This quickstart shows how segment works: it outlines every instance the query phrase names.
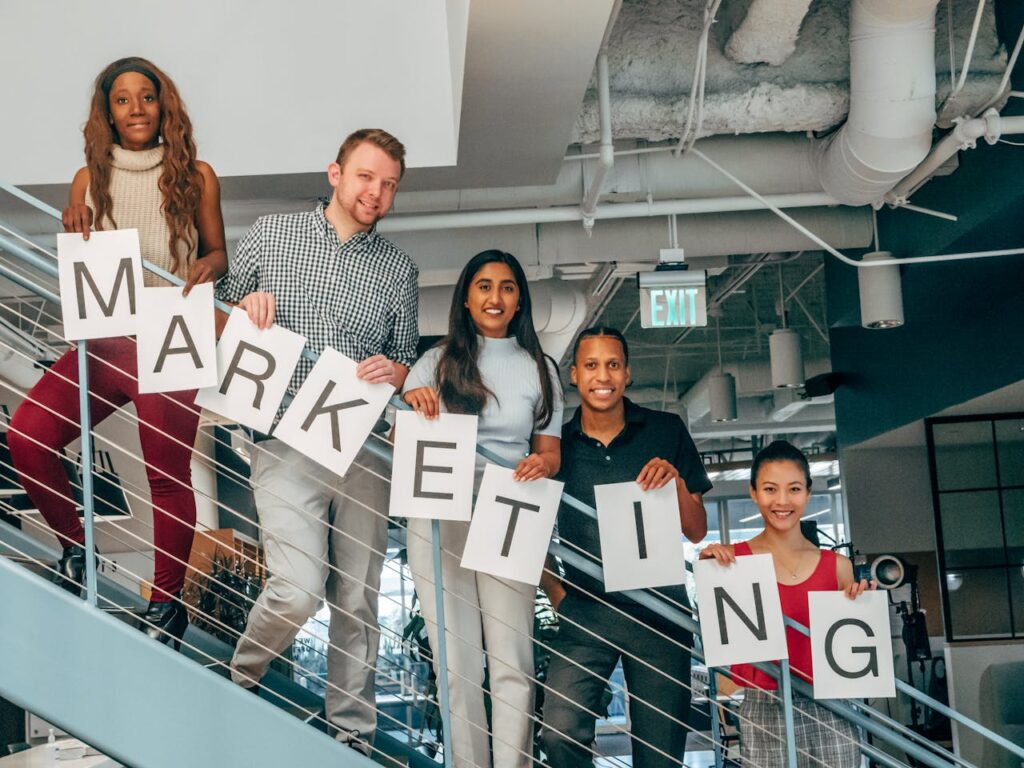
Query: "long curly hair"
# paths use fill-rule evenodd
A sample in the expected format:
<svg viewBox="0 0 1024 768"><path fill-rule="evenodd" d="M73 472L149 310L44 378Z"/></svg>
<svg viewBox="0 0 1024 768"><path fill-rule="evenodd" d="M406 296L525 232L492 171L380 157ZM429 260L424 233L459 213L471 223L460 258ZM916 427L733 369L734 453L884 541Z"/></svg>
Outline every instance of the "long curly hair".
<svg viewBox="0 0 1024 768"><path fill-rule="evenodd" d="M90 193L96 207L94 219L99 230L105 217L116 227L112 214L110 187L112 145L120 140L112 122L109 104L110 89L118 76L130 71L142 74L153 83L157 91L160 110L159 137L165 147L161 175L158 183L163 199L162 209L170 231L168 246L171 258L171 272L178 272L179 244L183 245L185 253L192 253L196 245L193 226L202 194L203 182L197 167L197 153L190 120L175 84L165 73L148 60L140 57L129 57L114 61L101 71L95 82L88 118L83 129L86 163L90 176Z"/></svg>
<svg viewBox="0 0 1024 768"><path fill-rule="evenodd" d="M493 393L485 386L477 362L479 347L476 327L465 304L472 280L484 265L495 262L509 265L519 290L519 308L509 325L508 332L536 363L541 389L542 401L535 428L542 429L549 424L554 410L555 383L535 330L532 315L532 306L527 279L518 259L508 253L492 249L477 254L464 266L454 290L450 309L448 334L437 344L443 350L437 367L436 382L440 398L451 412L479 414Z"/></svg>

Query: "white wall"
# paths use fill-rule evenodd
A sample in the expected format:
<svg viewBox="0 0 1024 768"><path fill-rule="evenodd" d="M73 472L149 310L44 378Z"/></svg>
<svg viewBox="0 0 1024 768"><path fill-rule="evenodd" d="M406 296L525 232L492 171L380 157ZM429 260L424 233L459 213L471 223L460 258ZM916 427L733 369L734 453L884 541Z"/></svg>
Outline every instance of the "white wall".
<svg viewBox="0 0 1024 768"><path fill-rule="evenodd" d="M201 154L223 176L311 172L325 169L347 132L360 127L383 127L400 137L409 149L409 166L453 165L457 157L457 113L452 92L461 93L467 18L463 0L453 0L451 10L444 0L377 0L373 2L296 0L286 6L270 0L215 2L183 0L171 8L163 3L97 0L88 3L2 2L5 41L0 53L0 102L7 105L0 155L4 181L16 184L67 183L82 161L81 127L86 119L93 78L112 60L131 55L148 57L175 80L192 117ZM452 51L461 52L454 70Z"/></svg>

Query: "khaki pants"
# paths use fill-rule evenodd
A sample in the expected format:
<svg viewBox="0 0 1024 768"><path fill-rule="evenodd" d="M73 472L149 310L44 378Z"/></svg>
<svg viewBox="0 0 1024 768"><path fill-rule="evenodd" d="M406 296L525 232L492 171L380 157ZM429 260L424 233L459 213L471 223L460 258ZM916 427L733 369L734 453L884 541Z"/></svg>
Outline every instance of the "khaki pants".
<svg viewBox="0 0 1024 768"><path fill-rule="evenodd" d="M454 763L459 768L489 768L492 764L482 685L484 676L482 647L486 647L492 705L493 768L524 768L531 765L534 703L534 661L532 635L536 587L483 574L459 566L469 526L466 522L440 521L441 547L454 554L442 554L442 580L445 593L444 600ZM409 519L408 557L430 642L436 658L438 642L430 520Z"/></svg>
<svg viewBox="0 0 1024 768"><path fill-rule="evenodd" d="M250 468L269 576L264 590L253 607L231 663L233 680L247 688L263 676L271 659L291 645L300 627L313 616L326 596L331 607L326 702L326 716L342 741L358 738L372 744L376 723L374 680L379 634L377 619L378 593L387 538L388 467L363 448L343 480L282 442L272 438L256 445Z"/></svg>

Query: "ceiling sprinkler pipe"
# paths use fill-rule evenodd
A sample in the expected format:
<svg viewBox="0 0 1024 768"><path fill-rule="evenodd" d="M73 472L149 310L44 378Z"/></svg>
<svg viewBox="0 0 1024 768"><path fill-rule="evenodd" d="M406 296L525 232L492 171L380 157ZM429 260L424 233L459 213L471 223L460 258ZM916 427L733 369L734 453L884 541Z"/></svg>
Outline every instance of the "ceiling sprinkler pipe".
<svg viewBox="0 0 1024 768"><path fill-rule="evenodd" d="M581 209L585 229L592 229L604 179L613 167L615 155L612 134L610 106L610 90L607 51L602 49L597 59L598 99L601 140L599 159L592 179L584 197Z"/></svg>
<svg viewBox="0 0 1024 768"><path fill-rule="evenodd" d="M887 203L897 206L905 204L912 194L924 183L946 162L960 150L974 148L978 139L983 138L990 144L994 144L1004 134L1024 133L1024 117L1003 117L994 109L989 109L983 116L971 119L959 119L954 128L937 143L927 157L908 175L895 186L885 197Z"/></svg>

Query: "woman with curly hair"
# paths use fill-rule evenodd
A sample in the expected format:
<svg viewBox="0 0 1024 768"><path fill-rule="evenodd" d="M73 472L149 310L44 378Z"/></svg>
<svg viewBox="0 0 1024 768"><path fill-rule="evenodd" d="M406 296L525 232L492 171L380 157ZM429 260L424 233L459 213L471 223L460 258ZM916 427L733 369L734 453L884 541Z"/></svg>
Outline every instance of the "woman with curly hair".
<svg viewBox="0 0 1024 768"><path fill-rule="evenodd" d="M65 230L89 238L90 229L138 229L142 258L185 280L185 294L196 284L214 280L226 271L227 261L218 179L209 165L198 160L189 118L173 81L150 61L133 56L112 62L97 77L84 133L86 165L74 177L62 221ZM143 626L152 637L179 645L188 620L180 598L197 515L189 465L199 419L194 390L160 394L138 393L135 339L123 337L90 341L88 368L92 424L97 424L129 401L136 405L141 443L152 497L155 555L154 588ZM74 351L67 352L42 376L13 416L8 434L12 458L27 493L63 545L57 582L79 595L85 566L84 531L75 506L71 486L60 462L60 451L79 435L78 367ZM167 285L166 281L147 271L143 279L147 286Z"/></svg>

